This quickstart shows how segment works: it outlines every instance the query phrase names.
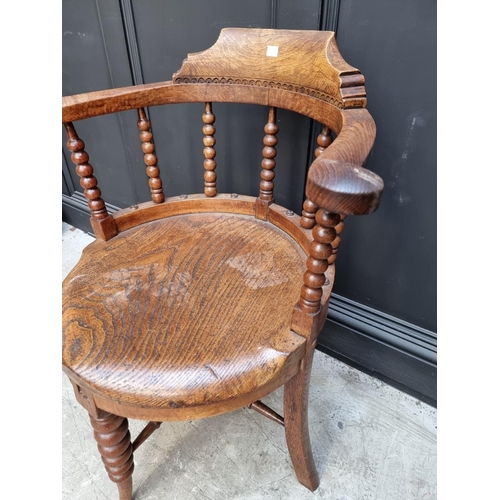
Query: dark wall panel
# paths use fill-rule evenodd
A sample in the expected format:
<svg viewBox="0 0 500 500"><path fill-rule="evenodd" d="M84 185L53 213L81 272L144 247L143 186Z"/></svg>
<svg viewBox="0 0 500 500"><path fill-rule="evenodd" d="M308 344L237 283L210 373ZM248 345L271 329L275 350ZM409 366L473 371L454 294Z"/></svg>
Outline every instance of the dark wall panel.
<svg viewBox="0 0 500 500"><path fill-rule="evenodd" d="M275 27L281 29L294 29L315 30L320 29L321 9L323 2L310 0L306 2L302 0L284 1L277 0L271 3L276 3L277 17L277 22Z"/></svg>
<svg viewBox="0 0 500 500"><path fill-rule="evenodd" d="M132 77L119 2L74 0L63 2L62 85L63 95L88 92L110 88L132 85ZM121 207L129 206L148 194L147 177L142 166L142 157L136 124L136 112L126 112L119 114L83 120L74 124L78 134L83 139L105 200L109 204ZM64 147L63 152L67 160L68 171L77 192L83 192L68 151ZM63 131L63 145L67 139Z"/></svg>
<svg viewBox="0 0 500 500"><path fill-rule="evenodd" d="M143 74L145 82L170 80L174 72L181 67L183 60L188 53L204 50L213 45L224 27L270 27L272 10L270 0L256 0L252 2L235 2L231 0L220 0L216 2L201 2L197 0L184 0L180 2L166 2L162 0L145 1L132 1L132 7Z"/></svg>
<svg viewBox="0 0 500 500"><path fill-rule="evenodd" d="M367 83L368 108L377 123L377 138L369 167L383 177L385 184L385 190L379 210L369 217L351 218L347 220L342 246L339 254L336 293L436 332L436 30L436 6L434 1L392 0L377 2L370 0L341 0L339 16L338 45L344 58L363 72Z"/></svg>

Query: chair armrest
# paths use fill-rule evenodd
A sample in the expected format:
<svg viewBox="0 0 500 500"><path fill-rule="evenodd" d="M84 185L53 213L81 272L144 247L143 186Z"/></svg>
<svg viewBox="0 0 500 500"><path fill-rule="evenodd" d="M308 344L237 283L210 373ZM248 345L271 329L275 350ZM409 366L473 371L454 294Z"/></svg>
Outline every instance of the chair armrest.
<svg viewBox="0 0 500 500"><path fill-rule="evenodd" d="M382 180L379 176L363 167L369 158L375 138L376 129L373 119L366 109L344 110L344 124L336 140L314 161L309 169L306 186L306 196L315 204L326 211L346 215L359 215L372 213L378 208L384 185Z"/></svg>

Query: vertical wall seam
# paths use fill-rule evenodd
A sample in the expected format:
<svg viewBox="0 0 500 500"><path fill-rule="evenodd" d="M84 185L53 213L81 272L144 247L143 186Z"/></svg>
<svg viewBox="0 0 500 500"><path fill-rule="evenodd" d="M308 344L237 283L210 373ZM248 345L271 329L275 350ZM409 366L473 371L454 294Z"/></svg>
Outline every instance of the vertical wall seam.
<svg viewBox="0 0 500 500"><path fill-rule="evenodd" d="M135 85L143 84L144 82L142 67L140 59L139 50L132 5L130 0L120 0L120 7L128 53L133 83Z"/></svg>
<svg viewBox="0 0 500 500"><path fill-rule="evenodd" d="M279 4L279 0L271 0L271 28L274 29L278 29L278 20Z"/></svg>

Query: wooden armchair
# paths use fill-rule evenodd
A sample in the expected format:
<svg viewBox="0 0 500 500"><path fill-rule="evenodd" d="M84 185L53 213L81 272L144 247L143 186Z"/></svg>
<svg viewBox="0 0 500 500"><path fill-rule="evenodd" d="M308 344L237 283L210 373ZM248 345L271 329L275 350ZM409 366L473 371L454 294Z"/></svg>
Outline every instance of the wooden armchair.
<svg viewBox="0 0 500 500"><path fill-rule="evenodd" d="M133 452L163 422L208 417L249 406L283 426L290 455L298 480L312 491L320 485L310 446L307 417L309 381L316 339L325 322L328 300L334 282L335 260L346 215L371 214L378 206L384 182L364 167L375 139L375 125L367 110L363 76L340 57L333 32L251 29L224 29L213 48L189 55L171 81L63 97L63 120L68 136L67 144L91 212L91 223L97 239L84 250L81 259L63 282L63 369L72 382L76 398L89 413L97 444L110 479L118 485L121 500L132 499ZM152 200L109 214L83 142L79 137L72 122L91 117L137 108L139 133ZM190 102L202 103L205 194L165 197L146 107ZM214 102L246 103L269 106L268 122L262 125L265 133L259 197L217 193ZM273 202L277 138L277 107L291 110L321 122L323 128L306 183L306 198L301 216ZM258 400L284 384L284 413L282 417ZM128 418L150 421L132 443L128 430Z"/></svg>

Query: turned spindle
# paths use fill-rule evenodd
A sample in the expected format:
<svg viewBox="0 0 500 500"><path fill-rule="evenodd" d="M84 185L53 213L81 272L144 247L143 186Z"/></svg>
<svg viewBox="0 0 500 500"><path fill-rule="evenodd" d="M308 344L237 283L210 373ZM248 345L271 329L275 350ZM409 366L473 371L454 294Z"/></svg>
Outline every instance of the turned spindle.
<svg viewBox="0 0 500 500"><path fill-rule="evenodd" d="M332 137L330 129L328 127L324 126L322 129L321 133L319 134L317 138L317 142L318 146L315 151L315 157L317 158L333 141L333 137Z"/></svg>
<svg viewBox="0 0 500 500"><path fill-rule="evenodd" d="M212 112L212 104L209 102L205 102L205 111L201 118L204 124L202 129L204 136L203 140L204 148L203 153L205 158L204 163L205 172L204 174L205 186L204 191L206 196L213 197L217 195L216 180L217 176L215 170L217 164L215 160L216 152L214 147L216 142L214 135L216 130L213 124L215 121L215 116Z"/></svg>
<svg viewBox="0 0 500 500"><path fill-rule="evenodd" d="M303 204L302 216L300 220L301 226L307 229L312 229L316 223L315 216L318 209L318 206L308 199L306 199Z"/></svg>
<svg viewBox="0 0 500 500"><path fill-rule="evenodd" d="M88 204L91 214L91 218L97 220L104 220L109 216L104 202L101 196L101 191L97 186L98 183L96 178L93 174L94 170L92 166L88 163L89 157L88 153L84 150L85 146L84 141L79 138L72 123L64 123L68 139L67 144L68 151L71 151L71 158L76 167L76 172L80 179L80 184L84 190L84 196L88 199Z"/></svg>
<svg viewBox="0 0 500 500"><path fill-rule="evenodd" d="M102 411L102 416L97 418L90 415L91 424L94 430L94 436L106 470L110 479L117 484L120 496L120 500L130 500L132 497L132 474L134 469L133 454L133 450L128 427L128 419L110 414Z"/></svg>
<svg viewBox="0 0 500 500"><path fill-rule="evenodd" d="M345 225L344 218L345 220L345 215L340 215L341 219L339 223L335 226L336 236L331 245L332 245L332 253L330 257L328 259L329 264L333 264L333 262L335 262L340 244L341 240L340 234L344 229Z"/></svg>
<svg viewBox="0 0 500 500"><path fill-rule="evenodd" d="M143 108L138 109L139 119L137 123L137 126L140 131L139 136L142 143L141 147L144 154L144 163L147 165L146 172L149 178L148 182L150 187L152 201L156 203L163 203L165 200L165 196L163 192L162 183L160 176L160 170L157 164L157 157L155 153L155 147L153 141L153 135L151 129L151 124L147 117Z"/></svg>
<svg viewBox="0 0 500 500"><path fill-rule="evenodd" d="M309 249L309 256L306 262L306 271L303 277L304 283L301 289L301 294L299 302L299 308L304 312L310 314L315 314L320 310L322 294L322 287L325 283L326 278L324 274L328 268L329 264L328 260L332 253L332 243L335 239L337 235L334 227L342 220L338 214L330 213L320 208L316 214L316 224L312 230L313 240L310 244Z"/></svg>
<svg viewBox="0 0 500 500"><path fill-rule="evenodd" d="M301 226L307 229L311 229L316 225L315 215L318 209L317 205L315 205L310 199L306 199L303 205L302 216L300 222ZM318 135L317 140L318 147L316 148L314 153L316 158L333 142L333 138L330 129L324 125L320 134Z"/></svg>
<svg viewBox="0 0 500 500"><path fill-rule="evenodd" d="M275 157L277 153L275 146L278 142L276 135L278 133L279 129L276 123L276 107L269 107L268 122L264 128L266 134L263 140L264 146L262 153L264 158L261 163L262 167L259 198L264 201L273 202L274 200L274 196L273 192L274 186L273 180L275 177L274 169L276 165Z"/></svg>

